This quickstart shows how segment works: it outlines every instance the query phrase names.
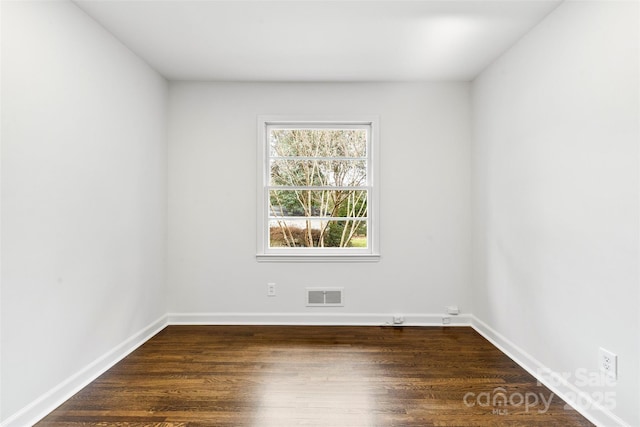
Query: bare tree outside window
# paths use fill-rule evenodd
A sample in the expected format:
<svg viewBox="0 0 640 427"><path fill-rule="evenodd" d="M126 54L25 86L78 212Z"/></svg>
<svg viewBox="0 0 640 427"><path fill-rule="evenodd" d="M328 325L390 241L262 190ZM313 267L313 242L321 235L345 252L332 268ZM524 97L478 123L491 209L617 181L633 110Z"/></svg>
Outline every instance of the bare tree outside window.
<svg viewBox="0 0 640 427"><path fill-rule="evenodd" d="M332 129L315 128L303 129L271 128L268 133L269 153L269 247L310 247L343 248L355 247L364 248L368 247L367 225L368 221L367 208L368 197L367 178L367 141L368 133L366 129L358 128Z"/></svg>

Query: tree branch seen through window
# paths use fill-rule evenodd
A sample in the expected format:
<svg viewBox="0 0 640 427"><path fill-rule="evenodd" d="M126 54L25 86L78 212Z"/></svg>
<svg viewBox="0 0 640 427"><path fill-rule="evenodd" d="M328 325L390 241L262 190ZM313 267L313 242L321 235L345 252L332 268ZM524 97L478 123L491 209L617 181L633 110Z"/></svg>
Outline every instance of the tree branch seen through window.
<svg viewBox="0 0 640 427"><path fill-rule="evenodd" d="M273 126L268 131L269 155L269 183L268 187L269 215L269 247L329 247L346 248L355 247L366 248L368 244L367 226L368 220L368 193L367 182L368 159L367 155L368 131L362 128L332 129L280 128Z"/></svg>

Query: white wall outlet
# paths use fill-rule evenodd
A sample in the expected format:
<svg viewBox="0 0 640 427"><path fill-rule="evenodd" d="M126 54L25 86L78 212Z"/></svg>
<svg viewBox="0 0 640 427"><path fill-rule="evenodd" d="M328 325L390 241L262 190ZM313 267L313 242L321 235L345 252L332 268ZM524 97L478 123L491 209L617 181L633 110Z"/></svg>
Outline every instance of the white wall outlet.
<svg viewBox="0 0 640 427"><path fill-rule="evenodd" d="M404 322L404 316L399 314L397 314L393 316L393 324L398 325L403 324Z"/></svg>
<svg viewBox="0 0 640 427"><path fill-rule="evenodd" d="M276 284L274 283L267 283L267 296L276 296Z"/></svg>
<svg viewBox="0 0 640 427"><path fill-rule="evenodd" d="M601 372L605 373L608 377L613 379L617 379L617 355L603 348L599 348L599 368Z"/></svg>
<svg viewBox="0 0 640 427"><path fill-rule="evenodd" d="M454 315L458 315L460 311L457 305L453 305L451 306L447 306L446 309L447 314Z"/></svg>

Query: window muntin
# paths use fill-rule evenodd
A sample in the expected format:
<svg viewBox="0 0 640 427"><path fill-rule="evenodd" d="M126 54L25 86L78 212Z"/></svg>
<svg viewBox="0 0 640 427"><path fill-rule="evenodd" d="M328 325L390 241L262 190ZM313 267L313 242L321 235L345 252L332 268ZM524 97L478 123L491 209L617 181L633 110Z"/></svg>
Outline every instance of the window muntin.
<svg viewBox="0 0 640 427"><path fill-rule="evenodd" d="M374 218L373 153L374 122L284 122L263 120L262 124L262 200L259 207L261 211L259 254L296 256L323 255L376 255Z"/></svg>

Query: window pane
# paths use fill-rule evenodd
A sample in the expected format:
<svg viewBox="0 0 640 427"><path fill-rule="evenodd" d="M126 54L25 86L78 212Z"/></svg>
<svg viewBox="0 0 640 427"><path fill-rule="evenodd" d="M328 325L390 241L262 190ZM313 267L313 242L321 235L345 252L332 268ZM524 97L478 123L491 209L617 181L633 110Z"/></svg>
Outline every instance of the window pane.
<svg viewBox="0 0 640 427"><path fill-rule="evenodd" d="M269 220L269 247L291 247L364 248L368 247L367 226L366 220L323 220L302 219L298 220Z"/></svg>
<svg viewBox="0 0 640 427"><path fill-rule="evenodd" d="M374 261L379 259L377 232L378 193L376 171L379 159L375 155L378 143L377 118L362 116L351 118L320 117L315 118L265 116L259 118L259 159L258 212L258 261L287 261L302 257L312 260Z"/></svg>
<svg viewBox="0 0 640 427"><path fill-rule="evenodd" d="M308 190L269 190L269 217L297 216L304 217L354 217L363 218L367 216L367 190L336 190L332 189L322 190Z"/></svg>
<svg viewBox="0 0 640 427"><path fill-rule="evenodd" d="M366 185L366 161L362 160L303 160L277 159L270 162L270 185L303 186L327 186L354 187Z"/></svg>
<svg viewBox="0 0 640 427"><path fill-rule="evenodd" d="M270 142L270 157L277 157L296 156L311 157L366 157L367 131L363 129L272 129L269 136Z"/></svg>

